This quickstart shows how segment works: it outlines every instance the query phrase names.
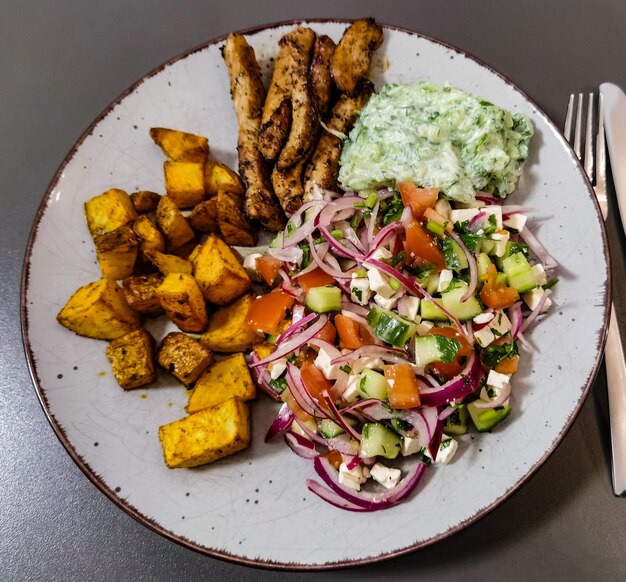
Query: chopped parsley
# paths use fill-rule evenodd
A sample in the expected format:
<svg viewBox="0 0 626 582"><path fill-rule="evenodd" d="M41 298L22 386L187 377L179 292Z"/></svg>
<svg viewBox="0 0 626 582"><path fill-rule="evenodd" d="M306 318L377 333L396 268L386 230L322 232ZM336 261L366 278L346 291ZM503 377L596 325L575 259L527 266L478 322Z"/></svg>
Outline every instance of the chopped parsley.
<svg viewBox="0 0 626 582"><path fill-rule="evenodd" d="M494 367L503 360L511 358L519 353L517 343L514 341L509 344L496 345L492 344L483 350L482 355L482 360L485 365L490 368Z"/></svg>

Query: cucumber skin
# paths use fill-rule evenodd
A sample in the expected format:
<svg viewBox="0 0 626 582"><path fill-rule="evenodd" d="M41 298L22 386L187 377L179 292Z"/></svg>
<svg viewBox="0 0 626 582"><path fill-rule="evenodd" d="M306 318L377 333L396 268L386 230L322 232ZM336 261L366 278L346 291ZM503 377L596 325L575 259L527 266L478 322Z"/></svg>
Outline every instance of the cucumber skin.
<svg viewBox="0 0 626 582"><path fill-rule="evenodd" d="M442 361L442 356L437 343L435 336L431 335L427 335L423 336L419 336L415 338L415 359L418 366L423 367L433 362Z"/></svg>
<svg viewBox="0 0 626 582"><path fill-rule="evenodd" d="M484 409L476 408L475 402L467 403L467 409L474 425L479 432L488 432L492 430L500 423L507 418L511 411L511 406L502 407L498 410L492 409Z"/></svg>
<svg viewBox="0 0 626 582"><path fill-rule="evenodd" d="M401 449L401 438L395 432L383 425L378 423L365 423L362 431L360 451L363 456L368 457L381 456L390 459L395 459L398 455Z"/></svg>
<svg viewBox="0 0 626 582"><path fill-rule="evenodd" d="M435 305L429 301L423 299L420 303L420 315L424 320L437 321L447 321L449 320L448 316L444 313Z"/></svg>
<svg viewBox="0 0 626 582"><path fill-rule="evenodd" d="M441 302L446 309L461 321L466 321L471 319L483 311L481 306L475 296L470 296L465 302L461 302L462 297L468 289L467 283L462 283L450 291L442 294Z"/></svg>
<svg viewBox="0 0 626 582"><path fill-rule="evenodd" d="M315 287L308 290L305 297L305 303L308 308L317 313L322 313L341 310L341 291L338 287L330 286L324 287Z"/></svg>

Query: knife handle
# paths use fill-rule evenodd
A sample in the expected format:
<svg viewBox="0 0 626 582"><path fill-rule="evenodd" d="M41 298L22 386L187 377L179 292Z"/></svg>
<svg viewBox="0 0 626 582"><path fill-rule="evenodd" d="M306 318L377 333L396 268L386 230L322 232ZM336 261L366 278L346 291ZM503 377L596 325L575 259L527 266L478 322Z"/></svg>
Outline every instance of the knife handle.
<svg viewBox="0 0 626 582"><path fill-rule="evenodd" d="M613 466L613 486L615 495L622 496L626 495L626 366L619 329L617 322L613 305L611 305L611 310L608 334L605 350L605 359L607 378Z"/></svg>

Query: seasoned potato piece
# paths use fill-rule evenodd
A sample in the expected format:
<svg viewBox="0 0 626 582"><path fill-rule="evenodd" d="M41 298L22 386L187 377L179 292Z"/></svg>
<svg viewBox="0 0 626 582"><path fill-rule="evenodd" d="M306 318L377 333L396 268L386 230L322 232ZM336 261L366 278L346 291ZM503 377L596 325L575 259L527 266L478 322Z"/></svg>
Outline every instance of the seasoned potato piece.
<svg viewBox="0 0 626 582"><path fill-rule="evenodd" d="M246 292L251 287L251 280L231 248L223 241L214 235L210 235L207 239L190 258L193 264L195 277L205 298L212 303L223 305L231 302Z"/></svg>
<svg viewBox="0 0 626 582"><path fill-rule="evenodd" d="M250 419L248 406L240 399L234 398L210 408L205 409L182 419L159 427L159 437L163 450L165 463L170 468L193 467L209 463L247 448L251 442Z"/></svg>
<svg viewBox="0 0 626 582"><path fill-rule="evenodd" d="M200 337L200 342L213 351L225 353L232 353L249 349L256 338L256 333L246 324L246 316L253 299L252 295L245 295L231 304L217 310L211 317L207 331Z"/></svg>
<svg viewBox="0 0 626 582"><path fill-rule="evenodd" d="M165 161L164 165L165 185L167 194L178 208L191 208L200 202L205 198L204 175L204 164L193 162L181 162Z"/></svg>
<svg viewBox="0 0 626 582"><path fill-rule="evenodd" d="M256 387L252 380L248 366L242 353L238 353L216 362L207 369L199 379L190 395L188 404L185 410L190 414L221 403L235 397L245 401L256 398Z"/></svg>
<svg viewBox="0 0 626 582"><path fill-rule="evenodd" d="M196 205L188 218L188 222L195 231L202 233L206 233L219 232L219 226L217 218L218 213L217 202L217 196L208 200L206 200Z"/></svg>
<svg viewBox="0 0 626 582"><path fill-rule="evenodd" d="M165 310L169 319L183 331L199 333L205 330L208 324L208 318L203 295L195 280L191 275L179 273L169 273L156 292L162 306Z"/></svg>
<svg viewBox="0 0 626 582"><path fill-rule="evenodd" d="M275 346L270 344L264 343L258 343L253 345L253 350L259 359L263 359L269 356L272 352Z"/></svg>
<svg viewBox="0 0 626 582"><path fill-rule="evenodd" d="M174 255L165 254L155 250L150 250L146 252L146 257L162 274L167 275L171 273L183 273L191 275L193 271L193 266L190 261Z"/></svg>
<svg viewBox="0 0 626 582"><path fill-rule="evenodd" d="M72 296L57 316L57 321L66 328L80 335L96 339L111 340L118 338L140 327L140 317L127 304L122 290L115 281L108 279L102 279L79 288Z"/></svg>
<svg viewBox="0 0 626 582"><path fill-rule="evenodd" d="M112 366L113 375L120 386L125 390L141 387L156 381L156 373L154 363L154 339L145 329L139 329L112 341L107 347L106 355Z"/></svg>
<svg viewBox="0 0 626 582"><path fill-rule="evenodd" d="M89 230L92 236L96 236L108 232L110 232L137 219L137 213L133 204L129 196L125 191L117 189L111 189L85 202L84 209Z"/></svg>
<svg viewBox="0 0 626 582"><path fill-rule="evenodd" d="M130 194L131 200L138 214L143 214L155 211L161 196L157 193L149 191L138 191Z"/></svg>
<svg viewBox="0 0 626 582"><path fill-rule="evenodd" d="M220 231L224 239L228 244L240 246L254 246L257 241L257 231L253 226L245 214L243 208L243 199L227 192L219 192L217 198L217 219Z"/></svg>
<svg viewBox="0 0 626 582"><path fill-rule="evenodd" d="M161 366L185 385L188 386L194 383L212 362L213 358L212 352L190 336L180 332L171 332L163 339L157 355L157 362Z"/></svg>
<svg viewBox="0 0 626 582"><path fill-rule="evenodd" d="M174 201L168 196L162 196L159 202L156 213L157 224L166 237L168 246L168 250L175 250L194 238L195 234L193 230L189 225Z"/></svg>
<svg viewBox="0 0 626 582"><path fill-rule="evenodd" d="M367 75L371 61L372 53L381 46L383 39L383 31L373 18L355 20L351 26L347 28L335 50L332 58L331 71L336 84L341 91L351 95L357 90L359 81Z"/></svg>
<svg viewBox="0 0 626 582"><path fill-rule="evenodd" d="M243 196L245 192L245 188L238 174L224 164L219 162L208 160L205 166L204 175L204 188L209 197L217 196L218 192L223 191Z"/></svg>
<svg viewBox="0 0 626 582"><path fill-rule="evenodd" d="M127 224L113 231L97 235L94 239L97 258L104 278L116 280L123 279L132 275L137 257L139 244L136 236L132 228Z"/></svg>
<svg viewBox="0 0 626 582"><path fill-rule="evenodd" d="M137 219L133 225L133 229L139 240L139 249L140 257L144 260L148 260L145 252L153 250L161 252L165 252L165 240L162 234L148 216L142 215Z"/></svg>
<svg viewBox="0 0 626 582"><path fill-rule="evenodd" d="M155 316L163 314L164 312L159 299L156 293L156 289L160 286L163 281L163 276L157 273L147 275L133 276L126 278L123 282L123 288L126 301L133 311L146 316Z"/></svg>
<svg viewBox="0 0 626 582"><path fill-rule="evenodd" d="M198 162L203 163L206 159L209 152L209 147L207 138L202 136L171 129L155 127L150 129L150 135L153 140L163 151L168 158L174 161L187 162Z"/></svg>

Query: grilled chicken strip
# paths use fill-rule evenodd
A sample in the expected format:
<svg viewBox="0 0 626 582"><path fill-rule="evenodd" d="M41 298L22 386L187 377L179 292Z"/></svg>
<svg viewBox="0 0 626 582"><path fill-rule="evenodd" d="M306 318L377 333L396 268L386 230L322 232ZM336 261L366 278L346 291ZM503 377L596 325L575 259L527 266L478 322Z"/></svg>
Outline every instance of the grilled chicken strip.
<svg viewBox="0 0 626 582"><path fill-rule="evenodd" d="M315 37L314 31L309 28L297 27L279 40L279 53L275 63L272 78L263 108L259 138L259 148L267 160L275 160L288 138L292 115L292 92L294 75L302 60L308 64Z"/></svg>
<svg viewBox="0 0 626 582"><path fill-rule="evenodd" d="M314 190L316 185L323 189L335 189L339 167L339 161L342 149L341 139L324 130L305 170L304 181L304 200L309 201L313 199ZM358 113L368 101L374 90L373 84L366 79L362 79L357 88L353 97L345 94L341 95L332 109L327 125L329 129L347 134L355 123Z"/></svg>
<svg viewBox="0 0 626 582"><path fill-rule="evenodd" d="M298 210L302 204L304 191L303 186L303 171L306 160L304 159L292 167L284 171L282 171L275 167L272 173L272 183L274 191L281 204L282 207L288 217Z"/></svg>
<svg viewBox="0 0 626 582"><path fill-rule="evenodd" d="M331 73L331 65L332 59L336 46L335 42L328 36L323 35L316 38L310 68L310 76L312 88L316 98L317 111L321 119L325 118L331 103L334 91L334 82Z"/></svg>
<svg viewBox="0 0 626 582"><path fill-rule="evenodd" d="M260 128L262 107L265 99L265 92L258 64L253 50L242 35L232 34L227 37L223 52L230 78L231 95L239 125L238 145L239 163L239 172L246 187L245 209L250 218L259 220L261 224L270 230L277 231L284 227L285 218L269 184L269 173L264 159L258 147L258 133Z"/></svg>
<svg viewBox="0 0 626 582"><path fill-rule="evenodd" d="M331 69L334 80L340 90L351 95L357 90L359 81L367 75L371 62L372 52L379 48L383 41L383 30L372 18L356 20L344 33L333 55Z"/></svg>

